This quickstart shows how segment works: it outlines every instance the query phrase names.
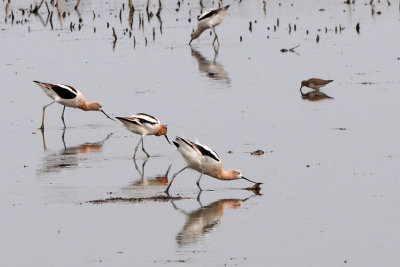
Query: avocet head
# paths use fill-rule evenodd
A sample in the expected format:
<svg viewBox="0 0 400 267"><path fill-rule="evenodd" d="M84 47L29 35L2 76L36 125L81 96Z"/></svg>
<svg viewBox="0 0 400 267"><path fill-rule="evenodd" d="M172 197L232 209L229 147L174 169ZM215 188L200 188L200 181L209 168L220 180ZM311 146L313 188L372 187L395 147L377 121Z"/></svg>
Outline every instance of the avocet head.
<svg viewBox="0 0 400 267"><path fill-rule="evenodd" d="M251 180L243 176L240 170L239 170L234 169L229 171L232 178L233 179L243 179L251 182L255 184L261 184L263 183L258 183Z"/></svg>
<svg viewBox="0 0 400 267"><path fill-rule="evenodd" d="M95 101L95 102L90 103L90 110L99 111L103 113L106 117L114 121L116 120L113 119L103 111L102 106L103 105L99 102Z"/></svg>
<svg viewBox="0 0 400 267"><path fill-rule="evenodd" d="M190 36L191 36L191 41L190 39L189 46L193 40L198 38L201 34L206 28L198 28L197 30L192 32Z"/></svg>
<svg viewBox="0 0 400 267"><path fill-rule="evenodd" d="M230 177L231 175L232 179L241 179L243 176L240 170L239 170L234 169L229 171L230 173Z"/></svg>
<svg viewBox="0 0 400 267"><path fill-rule="evenodd" d="M92 102L90 105L90 109L96 111L102 111L102 105L101 103L96 101L97 102Z"/></svg>
<svg viewBox="0 0 400 267"><path fill-rule="evenodd" d="M159 130L156 135L156 136L160 136L164 135L167 140L169 144L171 144L167 136L167 126L162 124L161 123Z"/></svg>

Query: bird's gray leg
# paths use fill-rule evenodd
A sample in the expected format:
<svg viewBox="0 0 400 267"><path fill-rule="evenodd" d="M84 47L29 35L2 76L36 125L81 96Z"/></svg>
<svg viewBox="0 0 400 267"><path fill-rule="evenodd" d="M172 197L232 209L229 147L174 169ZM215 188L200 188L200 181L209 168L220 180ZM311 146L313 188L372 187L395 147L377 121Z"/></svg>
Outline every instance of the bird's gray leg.
<svg viewBox="0 0 400 267"><path fill-rule="evenodd" d="M46 150L46 145L45 138L44 129L40 128L42 129L40 129L42 134L43 146L44 150Z"/></svg>
<svg viewBox="0 0 400 267"><path fill-rule="evenodd" d="M170 186L171 188L172 183L176 176L186 169L188 167L186 166L179 171L173 175L171 181L168 186L164 192L168 194L169 190Z"/></svg>
<svg viewBox="0 0 400 267"><path fill-rule="evenodd" d="M202 188L200 186L200 179L201 179L204 172L205 171L202 171L197 181L196 182L197 185L200 190L201 192L202 190Z"/></svg>
<svg viewBox="0 0 400 267"><path fill-rule="evenodd" d="M212 30L215 36L213 43L213 46L216 39L218 46L219 48L220 45L218 38L218 35L217 35L214 27L211 27Z"/></svg>
<svg viewBox="0 0 400 267"><path fill-rule="evenodd" d="M142 141L142 137L143 139L142 135L141 138L139 142L135 148L134 155L133 154L133 159L135 159L137 151L139 146Z"/></svg>
<svg viewBox="0 0 400 267"><path fill-rule="evenodd" d="M141 174L142 178L142 182L144 178L144 172L145 166L148 160L147 158L143 161L142 168L142 176Z"/></svg>
<svg viewBox="0 0 400 267"><path fill-rule="evenodd" d="M170 164L167 171L166 172L164 176L168 178L168 175L170 170L172 166L172 164Z"/></svg>
<svg viewBox="0 0 400 267"><path fill-rule="evenodd" d="M215 46L213 45L214 50L215 54L214 60L214 64L216 63L216 59L215 61L217 54L218 56L219 46Z"/></svg>
<svg viewBox="0 0 400 267"><path fill-rule="evenodd" d="M203 204L202 204L200 199L202 191L199 191L199 192L196 199L199 204L201 208L203 208Z"/></svg>
<svg viewBox="0 0 400 267"><path fill-rule="evenodd" d="M52 101L52 102L44 106L43 107L42 122L40 129L44 129L44 125L45 111L46 108L55 102L56 101Z"/></svg>
<svg viewBox="0 0 400 267"><path fill-rule="evenodd" d="M142 178L142 174L139 169L137 165L136 160L137 159L133 158L134 165L136 170L139 174Z"/></svg>
<svg viewBox="0 0 400 267"><path fill-rule="evenodd" d="M150 155L145 151L144 146L144 138L142 138L142 151L147 155L145 156L150 157Z"/></svg>
<svg viewBox="0 0 400 267"><path fill-rule="evenodd" d="M64 105L63 111L61 117L62 120L64 125L64 129L66 129L66 125L64 119L65 106Z"/></svg>
<svg viewBox="0 0 400 267"><path fill-rule="evenodd" d="M65 132L66 132L65 128L64 128L62 136L62 141L64 146L65 152L67 150L65 142Z"/></svg>

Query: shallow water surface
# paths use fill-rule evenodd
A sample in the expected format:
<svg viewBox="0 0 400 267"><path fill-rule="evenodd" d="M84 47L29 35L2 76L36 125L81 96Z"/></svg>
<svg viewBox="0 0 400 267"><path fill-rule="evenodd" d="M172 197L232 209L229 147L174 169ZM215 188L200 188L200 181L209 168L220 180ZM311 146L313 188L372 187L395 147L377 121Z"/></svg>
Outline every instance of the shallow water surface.
<svg viewBox="0 0 400 267"><path fill-rule="evenodd" d="M358 1L350 5L337 1L267 1L265 12L262 1L230 1L230 9L223 23L216 28L221 45L217 53L211 45L213 38L207 31L189 47L190 35L201 9L198 1L164 2L159 19L156 15L159 2L150 0L150 20L146 12L146 1L133 1L135 6L131 29L127 1L84 1L74 11L75 0L63 3L64 18L51 4L53 30L45 5L37 15L27 13L30 3L11 1L6 22L5 2L0 3L1 56L0 79L3 89L0 138L2 142L0 197L1 222L0 265L5 266L167 265L220 266L224 265L255 266L336 266L344 264L359 266L390 266L399 262L400 234L399 183L399 145L400 127L397 122L400 76L400 16L399 1L381 2ZM101 113L66 109L65 116L67 130L62 129L61 106L55 103L46 110L45 132L39 130L43 106L51 102L32 80L69 84L82 91L88 101L102 101L105 112L113 116L121 116L144 112L155 116L168 125L168 137L183 136L200 141L216 150L227 169L240 169L246 177L264 183L259 195L243 189L252 185L242 180L225 182L203 176L201 195L195 183L200 174L188 169L176 178L170 190L171 200L151 199L162 195L173 174L185 166L180 154L162 138L150 136L144 140L149 159L139 150L135 161L132 156L139 137L126 130L120 123L109 120ZM313 77L335 80L317 93L303 87L303 96L299 90L301 81ZM116 201L99 205L88 202L108 198L137 198L143 201ZM217 6L217 1L202 1L205 9ZM282 48L289 49L300 44L293 52L281 53ZM250 153L259 149L266 152L258 157ZM112 27L119 39L113 44ZM139 29L139 19L143 15L144 27ZM360 34L355 30L360 22Z"/></svg>

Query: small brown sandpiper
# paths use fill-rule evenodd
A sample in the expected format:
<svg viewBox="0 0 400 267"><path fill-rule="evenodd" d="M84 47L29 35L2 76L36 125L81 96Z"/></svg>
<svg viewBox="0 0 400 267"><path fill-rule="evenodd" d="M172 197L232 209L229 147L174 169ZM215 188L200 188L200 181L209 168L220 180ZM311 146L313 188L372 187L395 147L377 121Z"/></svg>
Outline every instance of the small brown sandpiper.
<svg viewBox="0 0 400 267"><path fill-rule="evenodd" d="M325 80L317 78L310 78L312 79L304 80L301 83L301 85L300 92L303 86L319 91L320 88L323 87L329 83L333 81L334 80Z"/></svg>

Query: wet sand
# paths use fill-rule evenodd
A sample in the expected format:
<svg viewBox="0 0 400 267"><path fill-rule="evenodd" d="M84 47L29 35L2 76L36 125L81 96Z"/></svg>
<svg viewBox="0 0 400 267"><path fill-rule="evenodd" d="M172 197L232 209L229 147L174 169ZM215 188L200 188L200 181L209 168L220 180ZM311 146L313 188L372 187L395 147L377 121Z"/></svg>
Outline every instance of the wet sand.
<svg viewBox="0 0 400 267"><path fill-rule="evenodd" d="M373 7L365 0L349 5L339 1L300 1L288 2L268 1L264 13L262 1L233 1L223 23L216 28L221 45L216 55L208 31L188 46L200 7L198 1L184 1L179 8L176 2L164 2L161 13L162 33L157 15L158 1L149 1L153 17L148 21L145 1L134 2L135 10L130 39L128 1L82 1L76 13L73 0L62 4L66 14L61 27L55 7L51 7L53 28L46 23L47 11L43 5L38 16L21 13L20 8L28 8L30 4L11 1L8 12L14 12L14 24L9 17L5 23L5 2L0 3L1 60L0 77L3 95L0 99L2 128L0 135L2 141L0 195L1 222L0 265L9 266L166 265L219 266L225 265L254 266L334 266L349 264L356 266L390 266L399 262L398 250L400 246L399 177L399 144L400 128L397 123L400 76L399 1L375 3ZM145 138L146 150L153 156L147 160L140 150L135 163L132 156L139 137L129 132L118 122L112 122L99 113L67 109L64 117L68 127L64 134L61 118L62 107L56 103L47 109L44 139L39 129L43 106L51 101L32 80L69 84L82 91L87 100L100 100L106 112L114 117L142 112L152 114L168 125L170 139L177 135L199 140L216 150L227 169L239 168L246 177L263 183L259 195L243 189L253 186L245 181L222 182L205 176L201 182L204 190L199 196L196 184L198 172L186 171L176 178L170 192L173 199L150 201L154 197L161 196L173 174L185 165L179 153L162 138L150 137ZM322 94L303 96L299 91L301 81L313 77L335 80L321 90ZM89 201L119 199L147 199L142 201L93 204ZM139 29L139 12L144 15L144 29ZM118 38L113 49L112 26ZM205 8L213 7L212 1L203 1ZM280 52L299 45L293 52ZM251 155L256 150L265 151L260 155ZM15 22L27 18L23 25ZM303 87L304 94L312 91ZM79 32L79 15L82 20Z"/></svg>

